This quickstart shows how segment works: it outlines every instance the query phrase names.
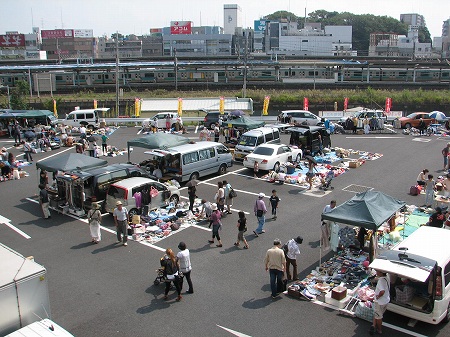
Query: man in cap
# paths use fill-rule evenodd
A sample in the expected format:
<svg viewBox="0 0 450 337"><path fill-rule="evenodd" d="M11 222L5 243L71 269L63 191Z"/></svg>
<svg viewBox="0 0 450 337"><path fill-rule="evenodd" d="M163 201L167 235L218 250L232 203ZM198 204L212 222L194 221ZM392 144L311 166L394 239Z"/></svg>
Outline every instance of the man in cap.
<svg viewBox="0 0 450 337"><path fill-rule="evenodd" d="M265 270L269 271L270 277L271 295L274 300L277 296L277 284L282 282L283 276L286 269L286 260L285 255L282 249L280 249L281 245L281 241L278 239L274 239L273 247L268 250L265 257Z"/></svg>
<svg viewBox="0 0 450 337"><path fill-rule="evenodd" d="M258 198L255 203L254 208L254 212L256 216L258 221L258 225L257 229L252 232L258 237L260 233L261 234L266 232L263 228L263 227L265 223L265 215L267 211L266 205L264 201L265 194L263 193L258 193Z"/></svg>
<svg viewBox="0 0 450 337"><path fill-rule="evenodd" d="M192 268L190 258L190 254L189 250L184 242L180 242L178 246L180 250L180 252L178 252L177 256L179 263L181 273L182 272L186 279L189 287L187 291L186 292L190 294L194 293L191 278L191 272ZM181 286L182 288L182 283Z"/></svg>
<svg viewBox="0 0 450 337"><path fill-rule="evenodd" d="M116 207L113 212L114 220L116 228L117 239L117 243L121 243L122 241L122 233L123 235L123 245L127 247L128 232L127 234L128 220L128 213L127 209L123 206L121 201L117 201L116 203Z"/></svg>
<svg viewBox="0 0 450 337"><path fill-rule="evenodd" d="M290 240L286 243L287 247L286 258L286 274L288 281L293 280L298 280L297 263L296 257L300 255L299 244L303 243L303 238L300 236L297 237ZM293 267L293 275L292 273L293 278L291 278L290 269L290 265L294 266Z"/></svg>

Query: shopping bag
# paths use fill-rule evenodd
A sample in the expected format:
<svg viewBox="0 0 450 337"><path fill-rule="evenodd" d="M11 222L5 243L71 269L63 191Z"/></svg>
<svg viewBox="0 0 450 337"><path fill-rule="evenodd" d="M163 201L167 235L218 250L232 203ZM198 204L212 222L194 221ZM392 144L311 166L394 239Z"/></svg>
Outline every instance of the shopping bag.
<svg viewBox="0 0 450 337"><path fill-rule="evenodd" d="M159 192L155 187L151 186L150 191L150 193L149 191L151 197L153 198L159 195Z"/></svg>

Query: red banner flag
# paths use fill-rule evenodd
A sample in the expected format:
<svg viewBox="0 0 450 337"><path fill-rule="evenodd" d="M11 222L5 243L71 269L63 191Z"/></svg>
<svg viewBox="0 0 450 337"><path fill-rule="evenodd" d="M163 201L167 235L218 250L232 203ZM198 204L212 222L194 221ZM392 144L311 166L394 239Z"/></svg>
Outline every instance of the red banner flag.
<svg viewBox="0 0 450 337"><path fill-rule="evenodd" d="M348 99L349 101L348 97L345 97L344 100L344 106L343 110L346 111L348 107Z"/></svg>
<svg viewBox="0 0 450 337"><path fill-rule="evenodd" d="M390 113L392 105L392 99L388 97L389 98L386 98L385 108L385 112L388 113Z"/></svg>
<svg viewBox="0 0 450 337"><path fill-rule="evenodd" d="M304 97L303 104L303 110L304 110L308 111L309 109L309 102L307 97Z"/></svg>

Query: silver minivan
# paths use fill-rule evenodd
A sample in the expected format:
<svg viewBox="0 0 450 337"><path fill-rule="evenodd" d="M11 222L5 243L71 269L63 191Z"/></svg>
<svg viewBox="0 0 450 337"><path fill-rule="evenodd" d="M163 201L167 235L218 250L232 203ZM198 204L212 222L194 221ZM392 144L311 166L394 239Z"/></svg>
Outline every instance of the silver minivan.
<svg viewBox="0 0 450 337"><path fill-rule="evenodd" d="M92 130L93 130L99 127L99 117L102 116L102 112L108 111L110 108L100 108L98 109L82 109L73 111L69 113L63 121L64 125L75 127L79 127L83 125Z"/></svg>
<svg viewBox="0 0 450 337"><path fill-rule="evenodd" d="M450 230L426 226L422 226L392 249L379 253L376 259L371 263L370 267L387 273L391 282L390 289L391 299L386 310L417 320L433 324L450 321L450 250L448 246L450 239Z"/></svg>
<svg viewBox="0 0 450 337"><path fill-rule="evenodd" d="M173 147L166 150L158 149L144 152L150 156L146 161L147 165L161 170L163 176L162 180L174 179L180 182L184 182L211 174L224 174L228 168L232 166L232 155L229 149L221 143L206 141L192 143Z"/></svg>
<svg viewBox="0 0 450 337"><path fill-rule="evenodd" d="M241 135L235 148L234 159L237 160L244 160L245 156L253 152L256 147L262 144L267 143L273 143L280 144L280 132L278 128L272 127L261 127L254 129L250 130Z"/></svg>

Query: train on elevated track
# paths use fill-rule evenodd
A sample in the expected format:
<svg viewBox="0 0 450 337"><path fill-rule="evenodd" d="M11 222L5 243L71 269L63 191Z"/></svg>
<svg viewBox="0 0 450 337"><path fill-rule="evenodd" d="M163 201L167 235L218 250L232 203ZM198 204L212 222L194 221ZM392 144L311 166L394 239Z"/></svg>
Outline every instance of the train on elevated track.
<svg viewBox="0 0 450 337"><path fill-rule="evenodd" d="M446 85L450 85L450 64L446 63L439 67L429 67L416 64L397 65L393 66L389 64L377 65L344 60L340 62L320 60L316 62L287 61L247 62L239 61L209 62L178 62L174 61L154 62L140 62L120 63L116 73L115 63L93 64L88 66L72 65L11 66L0 66L0 85L14 87L18 80L24 80L31 84L35 91L44 91L46 87L51 87L54 92L78 89L115 88L117 73L120 86L137 89L156 89L165 85L208 84L212 89L215 85L236 84L245 82L256 87L273 84L318 83L327 83L335 85L353 83L377 83L377 85L397 83L403 85L422 83L432 83Z"/></svg>

